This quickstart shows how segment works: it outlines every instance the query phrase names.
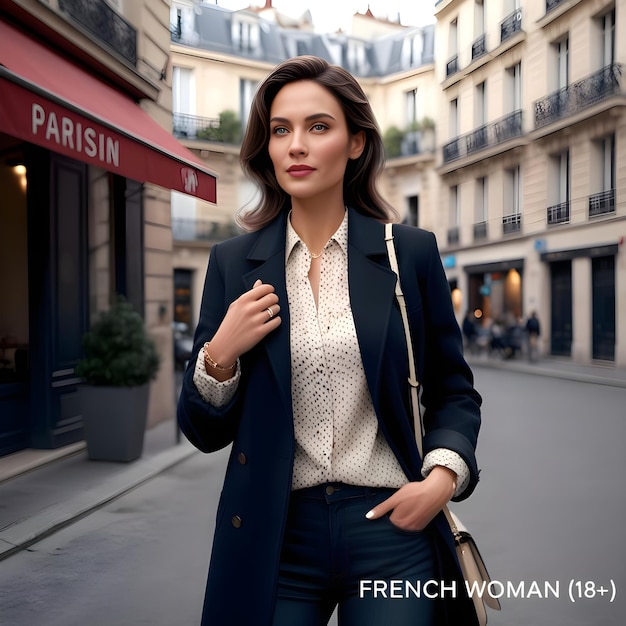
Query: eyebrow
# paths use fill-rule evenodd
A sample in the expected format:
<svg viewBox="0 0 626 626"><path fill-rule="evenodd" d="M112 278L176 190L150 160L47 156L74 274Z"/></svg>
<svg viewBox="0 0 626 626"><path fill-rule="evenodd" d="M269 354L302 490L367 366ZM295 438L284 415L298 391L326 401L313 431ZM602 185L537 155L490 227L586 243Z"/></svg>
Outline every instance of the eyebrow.
<svg viewBox="0 0 626 626"><path fill-rule="evenodd" d="M307 116L305 119L306 122L314 121L314 120L327 118L332 120L336 120L333 116L327 113L318 113ZM270 123L288 123L290 120L286 118L280 117L274 117L270 119Z"/></svg>

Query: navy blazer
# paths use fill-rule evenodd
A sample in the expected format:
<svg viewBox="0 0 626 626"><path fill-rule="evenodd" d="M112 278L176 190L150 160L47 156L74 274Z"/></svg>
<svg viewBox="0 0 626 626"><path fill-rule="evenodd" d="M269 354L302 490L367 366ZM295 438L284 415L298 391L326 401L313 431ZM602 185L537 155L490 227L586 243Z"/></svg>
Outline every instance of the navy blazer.
<svg viewBox="0 0 626 626"><path fill-rule="evenodd" d="M291 485L294 451L294 439L290 371L290 330L285 271L286 213L262 229L215 245L212 249L191 362L185 374L178 409L180 427L191 442L206 453L233 444L218 509L202 624L271 625L279 559ZM462 338L452 307L449 289L433 233L397 224L393 227L401 279L408 309L424 409L424 452L441 447L456 451L470 467L470 483L459 499L469 496L479 479L474 452L480 424L480 395L474 390L472 374L462 355ZM394 294L395 276L390 268L385 245L383 223L348 208L348 272L350 300L366 378L380 427L409 480L421 480L421 461L414 438L408 388L407 350L401 318ZM212 407L203 401L193 383L194 363L201 346L215 334L231 302L252 287L257 279L273 285L279 298L281 325L241 358L241 379L233 399L223 408ZM451 534L441 513L432 524L442 564L454 567L453 576L461 583Z"/></svg>

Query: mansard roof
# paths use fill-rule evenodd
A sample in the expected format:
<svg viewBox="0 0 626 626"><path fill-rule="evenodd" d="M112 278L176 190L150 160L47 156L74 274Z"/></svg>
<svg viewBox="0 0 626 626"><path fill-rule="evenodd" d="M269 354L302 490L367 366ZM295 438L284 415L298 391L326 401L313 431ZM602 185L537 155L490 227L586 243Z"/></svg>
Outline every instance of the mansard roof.
<svg viewBox="0 0 626 626"><path fill-rule="evenodd" d="M213 4L198 4L194 12L194 35L175 40L180 44L240 57L276 64L290 57L309 54L321 57L334 64L341 65L356 76L362 78L386 76L432 63L434 56L434 24L421 27L407 27L401 31L370 40L354 37L341 32L323 34L292 28L283 28L279 24L262 18L254 11L245 10L233 11Z"/></svg>

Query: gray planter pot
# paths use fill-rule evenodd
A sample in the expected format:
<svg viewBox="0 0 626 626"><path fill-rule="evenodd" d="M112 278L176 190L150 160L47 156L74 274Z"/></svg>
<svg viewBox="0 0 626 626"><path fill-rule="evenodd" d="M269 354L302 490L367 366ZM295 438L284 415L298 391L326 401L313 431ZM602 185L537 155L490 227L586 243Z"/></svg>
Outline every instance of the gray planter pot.
<svg viewBox="0 0 626 626"><path fill-rule="evenodd" d="M137 387L113 387L81 385L78 390L80 403L84 424L84 430L87 447L88 457L93 460L128 462L135 460L142 455L147 416L150 383Z"/></svg>

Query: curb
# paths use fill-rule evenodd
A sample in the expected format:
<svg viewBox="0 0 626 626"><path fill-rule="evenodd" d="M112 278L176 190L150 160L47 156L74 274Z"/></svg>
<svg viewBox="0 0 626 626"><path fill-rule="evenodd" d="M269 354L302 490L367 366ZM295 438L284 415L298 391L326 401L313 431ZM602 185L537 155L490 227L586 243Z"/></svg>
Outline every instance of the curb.
<svg viewBox="0 0 626 626"><path fill-rule="evenodd" d="M7 558L80 519L146 482L162 472L185 460L199 451L185 440L175 446L146 459L140 459L119 476L104 482L100 485L82 492L64 502L50 507L37 514L19 521L6 527L0 531L0 561Z"/></svg>
<svg viewBox="0 0 626 626"><path fill-rule="evenodd" d="M611 375L614 370L598 366L598 373L592 372L583 372L565 369L561 369L540 363L541 362L532 364L519 362L509 362L468 359L468 363L472 369L477 368L484 368L506 370L540 376L608 386L622 388L626 388L626 373L622 379Z"/></svg>

